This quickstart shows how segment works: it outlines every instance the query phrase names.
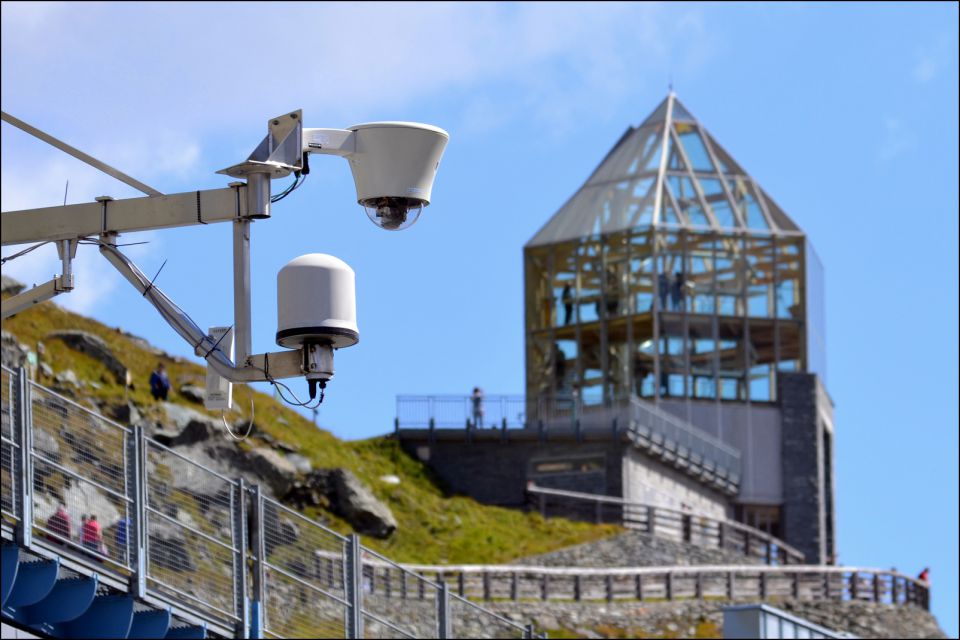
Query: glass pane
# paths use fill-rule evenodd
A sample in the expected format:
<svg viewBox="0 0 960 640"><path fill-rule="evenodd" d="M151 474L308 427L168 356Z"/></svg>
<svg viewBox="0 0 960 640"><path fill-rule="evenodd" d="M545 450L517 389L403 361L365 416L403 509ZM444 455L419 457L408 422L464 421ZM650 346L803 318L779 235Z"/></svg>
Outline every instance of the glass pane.
<svg viewBox="0 0 960 640"><path fill-rule="evenodd" d="M706 200L712 211L718 225L722 228L736 228L739 226L737 222L732 209L719 179L709 178L701 178L699 181Z"/></svg>
<svg viewBox="0 0 960 640"><path fill-rule="evenodd" d="M689 224L699 226L710 227L710 222L702 208L692 180L688 176L669 175L667 179L668 186L685 217Z"/></svg>
<svg viewBox="0 0 960 640"><path fill-rule="evenodd" d="M700 171L713 172L714 168L700 135L694 127L688 124L678 123L675 127L676 130L687 157L694 171Z"/></svg>
<svg viewBox="0 0 960 640"><path fill-rule="evenodd" d="M771 238L748 238L745 242L745 254L747 262L747 314L754 317L774 317L774 295L773 284L774 276L773 247Z"/></svg>
<svg viewBox="0 0 960 640"><path fill-rule="evenodd" d="M667 138L667 158L668 156L667 167L668 170L685 170L686 168L685 163L684 163L679 151L674 147L672 135Z"/></svg>
<svg viewBox="0 0 960 640"><path fill-rule="evenodd" d="M686 247L687 253L686 281L687 293L691 301L688 308L689 312L701 314L713 314L715 307L713 280L713 240L711 235L688 234Z"/></svg>
<svg viewBox="0 0 960 640"><path fill-rule="evenodd" d="M806 278L807 287L806 300L809 332L807 370L820 376L826 384L827 378L827 371L825 321L825 294L823 268L815 251L809 242L805 242Z"/></svg>
<svg viewBox="0 0 960 640"><path fill-rule="evenodd" d="M744 216L748 228L760 230L768 230L769 227L751 188L743 178L739 177L728 179L728 183L730 190L739 209Z"/></svg>

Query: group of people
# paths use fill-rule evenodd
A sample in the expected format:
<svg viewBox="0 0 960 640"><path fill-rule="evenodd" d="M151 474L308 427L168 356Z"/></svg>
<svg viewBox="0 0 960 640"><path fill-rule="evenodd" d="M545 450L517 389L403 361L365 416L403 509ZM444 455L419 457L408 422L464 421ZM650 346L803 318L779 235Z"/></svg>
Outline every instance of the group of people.
<svg viewBox="0 0 960 640"><path fill-rule="evenodd" d="M96 514L83 514L77 535L77 539L83 547L102 556L110 557L109 550L104 540L102 527ZM47 537L50 541L67 540L74 540L73 523L65 505L60 503L55 513L46 521ZM115 534L116 549L125 549L127 542L129 519L123 518L118 524Z"/></svg>
<svg viewBox="0 0 960 640"><path fill-rule="evenodd" d="M660 273L658 279L658 288L661 310L666 310L669 297L671 310L682 311L685 309L685 300L687 284L685 276L682 272L676 272L673 277L666 273Z"/></svg>

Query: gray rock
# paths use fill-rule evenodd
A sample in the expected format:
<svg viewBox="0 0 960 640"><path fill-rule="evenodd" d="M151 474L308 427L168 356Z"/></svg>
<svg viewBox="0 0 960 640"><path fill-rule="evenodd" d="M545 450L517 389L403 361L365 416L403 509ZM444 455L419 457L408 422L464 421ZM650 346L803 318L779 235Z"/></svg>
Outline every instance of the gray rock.
<svg viewBox="0 0 960 640"><path fill-rule="evenodd" d="M15 368L23 365L30 350L28 346L18 342L14 335L5 331L0 331L0 356L3 364L9 367Z"/></svg>
<svg viewBox="0 0 960 640"><path fill-rule="evenodd" d="M127 367L116 357L108 346L100 337L85 331L69 330L65 331L52 332L48 337L61 339L66 345L73 349L91 356L104 364L113 374L119 383L126 384Z"/></svg>
<svg viewBox="0 0 960 640"><path fill-rule="evenodd" d="M15 295L23 291L27 287L24 284L6 275L0 274L0 293L6 294Z"/></svg>
<svg viewBox="0 0 960 640"><path fill-rule="evenodd" d="M280 441L276 443L275 447L280 450L286 453L295 453L299 451L299 446L289 444L283 441Z"/></svg>
<svg viewBox="0 0 960 640"><path fill-rule="evenodd" d="M259 447L250 452L246 457L247 469L260 478L272 488L276 495L283 496L287 494L293 486L297 476L297 470L289 461L268 447Z"/></svg>
<svg viewBox="0 0 960 640"><path fill-rule="evenodd" d="M359 533L383 539L388 537L397 529L397 523L390 509L376 498L370 491L351 471L344 469L333 469L330 473L330 484L333 494L331 501L335 512L345 518Z"/></svg>
<svg viewBox="0 0 960 640"><path fill-rule="evenodd" d="M191 420L170 442L168 446L175 447L190 445L199 442L203 442L217 437L219 429L215 421L211 419L203 420Z"/></svg>
<svg viewBox="0 0 960 640"><path fill-rule="evenodd" d="M185 384L178 389L181 396L193 402L201 404L205 401L206 395L205 389L195 385Z"/></svg>
<svg viewBox="0 0 960 640"><path fill-rule="evenodd" d="M39 368L42 375L48 378L53 378L54 374L53 370L51 366L45 362L39 362Z"/></svg>
<svg viewBox="0 0 960 640"><path fill-rule="evenodd" d="M173 403L169 402L164 402L162 407L170 423L179 431L183 430L191 421L212 421L211 417L194 409Z"/></svg>
<svg viewBox="0 0 960 640"><path fill-rule="evenodd" d="M140 423L142 419L142 415L137 407L133 402L129 400L122 404L115 405L109 408L111 415L119 422L130 425Z"/></svg>
<svg viewBox="0 0 960 640"><path fill-rule="evenodd" d="M301 454L292 453L286 456L286 458L294 467L299 474L309 474L312 470L312 465L309 459Z"/></svg>
<svg viewBox="0 0 960 640"><path fill-rule="evenodd" d="M68 384L74 386L79 386L80 381L75 373L70 369L68 369L55 376L55 381L59 384Z"/></svg>

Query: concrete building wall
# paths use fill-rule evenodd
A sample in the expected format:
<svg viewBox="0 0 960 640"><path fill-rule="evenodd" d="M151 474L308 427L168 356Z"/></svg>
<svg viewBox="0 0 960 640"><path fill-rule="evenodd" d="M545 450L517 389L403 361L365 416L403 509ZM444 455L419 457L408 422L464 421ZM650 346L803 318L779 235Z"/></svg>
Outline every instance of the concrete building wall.
<svg viewBox="0 0 960 640"><path fill-rule="evenodd" d="M469 495L481 502L509 506L525 505L526 497L525 492L528 479L534 479L539 485L616 496L622 495L622 460L625 444L617 440L578 443L574 441L550 442L489 442L437 441L431 445L426 442L403 439L402 445L410 454L427 463L453 492ZM547 468L553 463L560 465L568 462L581 463L589 469L583 472L537 473L536 467ZM596 469L598 460L602 470Z"/></svg>
<svg viewBox="0 0 960 640"><path fill-rule="evenodd" d="M783 500L781 450L782 422L780 406L765 404L741 404L706 402L676 399L661 399L660 407L692 424L741 452L741 485L737 501L746 504L760 504L779 505Z"/></svg>
<svg viewBox="0 0 960 640"><path fill-rule="evenodd" d="M728 498L721 494L708 488L686 475L662 464L634 449L628 449L623 460L623 476L624 498L630 501L681 510L689 509L691 512L716 518L732 517L732 507Z"/></svg>

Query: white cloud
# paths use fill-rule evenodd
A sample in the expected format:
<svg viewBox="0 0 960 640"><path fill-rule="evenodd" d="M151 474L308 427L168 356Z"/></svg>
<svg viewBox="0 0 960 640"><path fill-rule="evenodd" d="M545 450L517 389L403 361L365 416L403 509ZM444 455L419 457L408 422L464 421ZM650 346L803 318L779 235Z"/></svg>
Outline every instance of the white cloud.
<svg viewBox="0 0 960 640"><path fill-rule="evenodd" d="M951 51L955 50L956 44L948 34L942 34L932 39L923 46L917 49L914 56L916 61L912 70L912 75L915 81L920 84L927 84L935 79L949 62L951 55Z"/></svg>
<svg viewBox="0 0 960 640"><path fill-rule="evenodd" d="M889 162L912 149L916 144L916 137L913 132L906 128L898 118L887 116L883 122L883 131L880 137L880 144L878 152L878 159L884 162Z"/></svg>

